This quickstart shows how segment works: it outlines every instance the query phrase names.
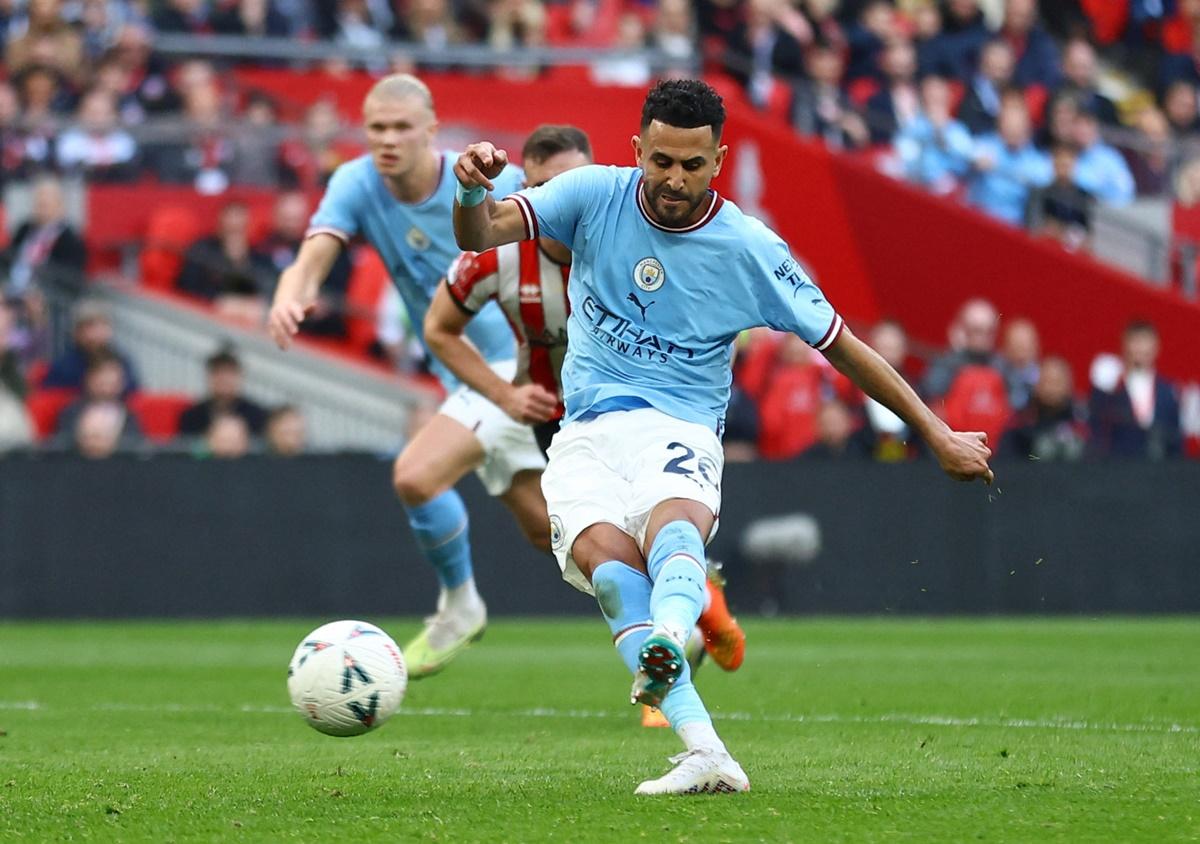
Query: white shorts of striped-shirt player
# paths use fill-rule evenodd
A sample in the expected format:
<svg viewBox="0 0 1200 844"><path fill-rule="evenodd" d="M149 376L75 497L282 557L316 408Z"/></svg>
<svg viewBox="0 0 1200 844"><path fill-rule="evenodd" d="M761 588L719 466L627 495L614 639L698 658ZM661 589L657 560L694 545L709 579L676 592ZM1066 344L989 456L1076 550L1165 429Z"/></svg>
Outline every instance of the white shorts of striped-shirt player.
<svg viewBox="0 0 1200 844"><path fill-rule="evenodd" d="M547 464L538 446L531 427L519 423L497 406L478 393L462 384L445 398L437 412L455 420L473 432L482 444L485 454L484 462L474 471L490 496L499 496L508 491L516 474L526 470L542 470ZM516 372L516 360L494 362L491 367L501 378L511 381Z"/></svg>

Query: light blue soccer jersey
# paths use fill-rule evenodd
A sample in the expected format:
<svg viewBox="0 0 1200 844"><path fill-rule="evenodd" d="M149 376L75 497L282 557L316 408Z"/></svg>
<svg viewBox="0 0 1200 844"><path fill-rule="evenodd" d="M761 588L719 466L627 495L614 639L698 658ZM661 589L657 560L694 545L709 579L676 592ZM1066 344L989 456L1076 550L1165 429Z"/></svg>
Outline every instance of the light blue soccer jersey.
<svg viewBox="0 0 1200 844"><path fill-rule="evenodd" d="M671 416L721 430L730 392L732 344L739 331L760 325L795 333L817 349L827 349L841 331L842 320L790 254L787 246L774 232L713 192L709 212L698 223L682 229L668 229L651 220L643 205L640 169L591 165L567 171L540 187L512 195L526 220L526 237L546 236L572 247L573 257L569 286L568 350L562 377L567 421L615 409L651 406Z"/></svg>
<svg viewBox="0 0 1200 844"><path fill-rule="evenodd" d="M368 154L337 167L319 206L310 221L308 233L329 232L347 242L360 234L375 248L383 260L402 299L418 338L424 345L423 322L436 287L460 252L454 237L452 215L456 179L452 168L458 154L445 152L440 155L441 167L439 184L432 195L421 203L402 203L391 194ZM465 333L490 363L515 357L514 337L499 307L493 302L484 307L468 326ZM524 176L520 168L507 167L494 182L498 199L521 187ZM456 378L431 354L432 369L449 391L458 385Z"/></svg>

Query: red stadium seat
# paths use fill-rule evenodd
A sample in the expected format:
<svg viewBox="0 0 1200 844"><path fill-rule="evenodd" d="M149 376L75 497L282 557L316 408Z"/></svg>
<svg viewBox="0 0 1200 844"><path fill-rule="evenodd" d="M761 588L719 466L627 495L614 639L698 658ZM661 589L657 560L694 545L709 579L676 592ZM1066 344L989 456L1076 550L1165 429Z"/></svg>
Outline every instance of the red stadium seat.
<svg viewBox="0 0 1200 844"><path fill-rule="evenodd" d="M129 397L128 406L138 421L146 437L153 442L168 442L177 435L180 417L183 411L194 403L194 399L186 394L139 392Z"/></svg>
<svg viewBox="0 0 1200 844"><path fill-rule="evenodd" d="M1031 120L1035 127L1040 127L1044 121L1047 102L1049 98L1049 93L1045 88L1039 85L1029 85L1024 92L1024 96Z"/></svg>
<svg viewBox="0 0 1200 844"><path fill-rule="evenodd" d="M733 101L740 102L744 101L744 93L742 87L734 77L722 72L705 73L704 81L708 84L727 102Z"/></svg>
<svg viewBox="0 0 1200 844"><path fill-rule="evenodd" d="M773 80L764 110L772 121L785 125L790 125L791 120L792 92L792 87L777 80Z"/></svg>
<svg viewBox="0 0 1200 844"><path fill-rule="evenodd" d="M26 375L26 380L30 388L35 390L40 387L46 376L49 370L49 362L45 360L37 360L29 365Z"/></svg>
<svg viewBox="0 0 1200 844"><path fill-rule="evenodd" d="M75 400L78 394L76 390L65 388L51 388L33 391L26 397L26 407L34 423L36 440L43 441L54 433L58 418L62 411Z"/></svg>
<svg viewBox="0 0 1200 844"><path fill-rule="evenodd" d="M1085 12L1092 22L1093 33L1096 41L1101 45L1108 45L1117 41L1123 34L1127 25L1129 13L1129 4L1112 0L1082 0L1081 4Z"/></svg>
<svg viewBox="0 0 1200 844"><path fill-rule="evenodd" d="M880 90L880 85L877 80L869 77L862 77L850 83L847 89L848 96L852 103L860 107L865 106L868 100Z"/></svg>
<svg viewBox="0 0 1200 844"><path fill-rule="evenodd" d="M354 266L349 282L346 296L347 308L347 342L355 352L366 353L376 338L375 316L385 289L389 281L386 267L373 249L360 247L353 256Z"/></svg>
<svg viewBox="0 0 1200 844"><path fill-rule="evenodd" d="M548 69L547 74L547 79L560 83L587 86L591 85L591 68L586 65L561 65Z"/></svg>
<svg viewBox="0 0 1200 844"><path fill-rule="evenodd" d="M144 247L140 258L141 280L148 287L159 289L172 289L182 266L183 256L190 244L203 233L204 225L200 217L191 208L180 205L168 205L157 208L150 214L147 225Z"/></svg>
<svg viewBox="0 0 1200 844"><path fill-rule="evenodd" d="M949 90L951 110L951 113L956 115L966 92L964 83L961 80L953 79L948 81L947 85Z"/></svg>

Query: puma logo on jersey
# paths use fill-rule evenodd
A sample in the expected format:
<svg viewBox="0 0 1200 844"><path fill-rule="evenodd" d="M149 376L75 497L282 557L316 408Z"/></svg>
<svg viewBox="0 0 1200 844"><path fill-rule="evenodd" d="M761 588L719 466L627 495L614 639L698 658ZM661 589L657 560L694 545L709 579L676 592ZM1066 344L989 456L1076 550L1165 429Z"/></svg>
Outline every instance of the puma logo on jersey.
<svg viewBox="0 0 1200 844"><path fill-rule="evenodd" d="M641 313L643 320L646 319L648 308L654 304L653 300L644 305L639 300L636 294L630 293L627 296L627 300L634 304L638 308Z"/></svg>

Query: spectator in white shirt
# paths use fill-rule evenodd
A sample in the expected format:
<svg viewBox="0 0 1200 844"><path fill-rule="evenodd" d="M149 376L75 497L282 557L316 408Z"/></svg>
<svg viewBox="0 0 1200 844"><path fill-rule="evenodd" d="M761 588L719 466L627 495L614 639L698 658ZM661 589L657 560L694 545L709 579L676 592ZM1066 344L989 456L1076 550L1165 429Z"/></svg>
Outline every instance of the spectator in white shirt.
<svg viewBox="0 0 1200 844"><path fill-rule="evenodd" d="M110 92L96 88L85 94L78 108L76 125L66 130L58 139L57 152L59 166L65 171L77 171L94 181L130 181L136 177L137 144L133 137L118 125L116 101Z"/></svg>

